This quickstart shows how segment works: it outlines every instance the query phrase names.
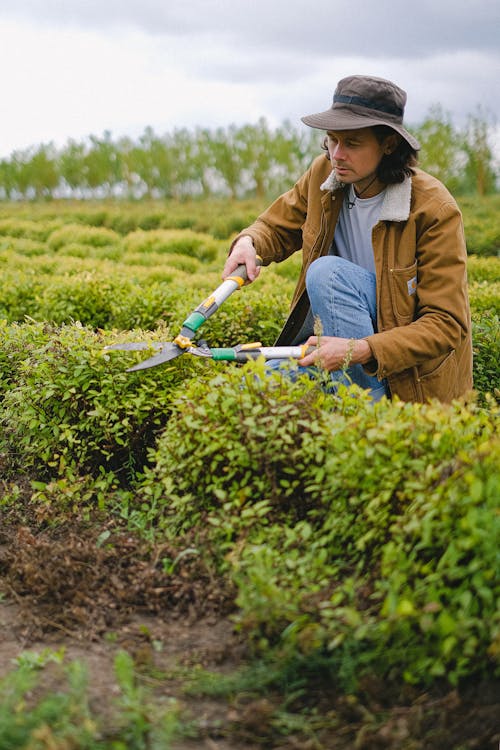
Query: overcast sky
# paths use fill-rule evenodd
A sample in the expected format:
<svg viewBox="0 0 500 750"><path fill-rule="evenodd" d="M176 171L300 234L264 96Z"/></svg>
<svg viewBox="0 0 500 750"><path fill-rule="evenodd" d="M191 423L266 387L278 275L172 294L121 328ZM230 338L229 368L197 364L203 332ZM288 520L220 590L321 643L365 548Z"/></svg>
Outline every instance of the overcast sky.
<svg viewBox="0 0 500 750"><path fill-rule="evenodd" d="M458 126L480 106L500 123L500 0L361 0L354 2L335 0L0 0L0 52L1 86L0 157L9 156L14 150L52 141L59 147L72 138L77 140L111 131L113 139L126 134L136 139L149 125L160 135L175 128L254 123L263 115L273 128L287 118L298 125L301 116L328 108L337 80L348 74L368 74L392 79L409 93L405 121L410 126L423 120L431 106L439 103Z"/></svg>

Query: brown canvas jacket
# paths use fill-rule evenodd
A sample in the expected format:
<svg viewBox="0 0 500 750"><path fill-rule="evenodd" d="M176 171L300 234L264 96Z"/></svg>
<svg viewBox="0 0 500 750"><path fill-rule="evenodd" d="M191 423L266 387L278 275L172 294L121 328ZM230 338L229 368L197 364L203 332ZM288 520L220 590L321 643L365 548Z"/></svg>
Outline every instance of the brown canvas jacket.
<svg viewBox="0 0 500 750"><path fill-rule="evenodd" d="M432 398L447 402L466 394L472 389L472 349L466 266L467 260L462 218L455 200L439 181L419 169L412 169L412 175L402 183L387 187L380 219L372 233L377 282L378 332L367 337L374 359L365 368L380 380L387 377L391 393L406 401L424 402ZM305 288L305 272L313 260L329 252L343 199L343 186L334 179L328 159L321 154L292 189L277 199L254 223L240 234L251 236L264 265L282 261L298 250L302 250L303 264L292 300L290 314L276 344L286 345L294 339L309 309L309 302Z"/></svg>

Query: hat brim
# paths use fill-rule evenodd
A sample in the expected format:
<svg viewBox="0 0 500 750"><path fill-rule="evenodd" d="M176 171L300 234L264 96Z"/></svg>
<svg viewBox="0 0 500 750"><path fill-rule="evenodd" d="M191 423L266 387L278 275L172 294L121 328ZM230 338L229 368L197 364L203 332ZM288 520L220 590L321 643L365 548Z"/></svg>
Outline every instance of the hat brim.
<svg viewBox="0 0 500 750"><path fill-rule="evenodd" d="M380 125L386 125L401 135L416 152L420 149L420 144L417 139L408 132L403 126L382 117L378 118L374 118L338 108L331 108L326 111L302 117L302 122L311 127L326 130L340 131L345 130L358 129Z"/></svg>

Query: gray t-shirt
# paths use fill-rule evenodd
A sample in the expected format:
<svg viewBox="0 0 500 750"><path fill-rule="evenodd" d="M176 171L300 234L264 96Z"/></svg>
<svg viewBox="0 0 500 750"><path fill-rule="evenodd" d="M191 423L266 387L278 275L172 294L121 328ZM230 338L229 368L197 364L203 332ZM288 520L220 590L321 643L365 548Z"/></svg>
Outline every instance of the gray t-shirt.
<svg viewBox="0 0 500 750"><path fill-rule="evenodd" d="M343 203L336 229L331 253L336 252L339 256L360 266L371 272L375 272L372 239L372 229L379 219L385 195L385 190L373 197L367 198L359 198L355 196L354 187L351 185L347 196ZM351 208L347 207L349 203L355 203Z"/></svg>

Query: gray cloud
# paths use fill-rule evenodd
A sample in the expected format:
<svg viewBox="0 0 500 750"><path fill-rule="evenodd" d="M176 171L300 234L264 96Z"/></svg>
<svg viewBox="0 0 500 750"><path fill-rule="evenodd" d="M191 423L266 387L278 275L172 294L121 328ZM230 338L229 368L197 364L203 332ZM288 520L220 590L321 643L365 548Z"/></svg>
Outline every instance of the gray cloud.
<svg viewBox="0 0 500 750"><path fill-rule="evenodd" d="M343 0L221 0L192 0L188 3L159 0L31 0L2 0L2 11L31 18L41 23L53 23L102 29L109 28L131 27L151 34L166 34L176 36L210 35L213 45L221 44L234 45L234 53L239 55L241 47L269 52L283 50L309 55L313 58L327 54L369 56L373 58L422 58L454 50L499 52L500 3L496 0L422 0L418 3L393 0L379 0L354 6Z"/></svg>

